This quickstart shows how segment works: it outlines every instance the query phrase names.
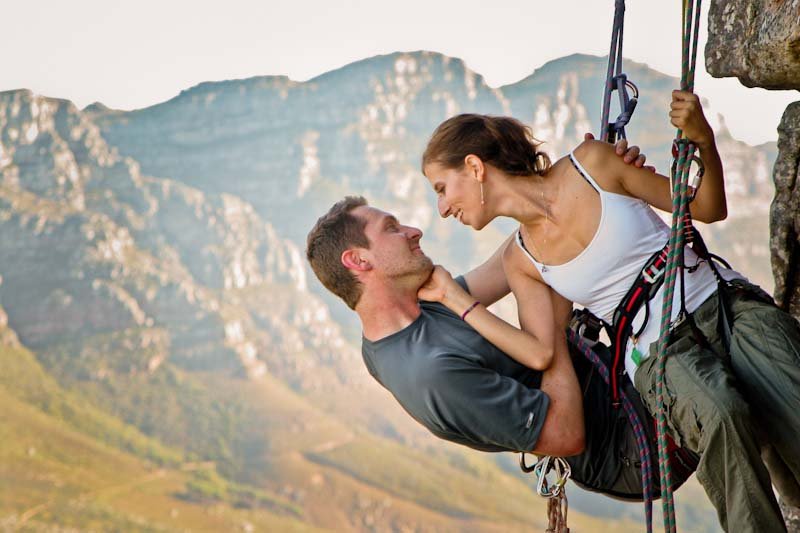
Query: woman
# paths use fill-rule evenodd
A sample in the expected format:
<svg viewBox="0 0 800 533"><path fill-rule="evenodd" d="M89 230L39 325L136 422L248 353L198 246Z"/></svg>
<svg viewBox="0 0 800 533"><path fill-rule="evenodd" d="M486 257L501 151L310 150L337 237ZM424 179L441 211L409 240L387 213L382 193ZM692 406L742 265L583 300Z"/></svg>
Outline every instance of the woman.
<svg viewBox="0 0 800 533"><path fill-rule="evenodd" d="M507 280L517 299L522 330L541 333L536 297L548 286L567 299L580 304L608 322L649 259L665 246L670 230L651 208L669 211L672 205L668 178L621 162L608 144L586 140L568 155L552 164L524 125L511 118L463 115L444 121L434 133L423 156L423 171L438 197L439 213L479 230L499 215L513 218L521 224L503 258ZM735 522L737 531L782 531L784 527L760 453L752 413L757 411L769 443L775 447L796 481L800 476L800 333L796 321L769 303L763 292L731 269L720 272L738 288L731 296L733 334L728 355L717 333L717 283L711 268L686 248L685 305L709 343L700 347L687 323L676 327L671 338L667 358L668 422L676 441L702 456L697 473L719 515L723 528ZM693 219L712 223L727 216L722 167L713 134L695 94L675 90L671 104L670 121L698 146L705 168L704 182L690 208ZM625 367L652 413L656 413L654 350L659 333L661 290L649 306L649 320L642 310L633 321L636 334L627 344ZM441 274L433 282L452 288L447 276ZM672 307L677 316L681 300Z"/></svg>

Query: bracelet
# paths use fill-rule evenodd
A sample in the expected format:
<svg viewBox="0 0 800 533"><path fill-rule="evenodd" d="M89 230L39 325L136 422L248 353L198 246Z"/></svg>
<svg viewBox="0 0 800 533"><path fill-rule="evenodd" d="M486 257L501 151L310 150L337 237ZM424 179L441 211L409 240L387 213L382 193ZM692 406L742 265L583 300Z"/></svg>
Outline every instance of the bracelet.
<svg viewBox="0 0 800 533"><path fill-rule="evenodd" d="M465 320L466 315L469 313L481 303L478 301L476 301L470 305L461 315L461 320Z"/></svg>

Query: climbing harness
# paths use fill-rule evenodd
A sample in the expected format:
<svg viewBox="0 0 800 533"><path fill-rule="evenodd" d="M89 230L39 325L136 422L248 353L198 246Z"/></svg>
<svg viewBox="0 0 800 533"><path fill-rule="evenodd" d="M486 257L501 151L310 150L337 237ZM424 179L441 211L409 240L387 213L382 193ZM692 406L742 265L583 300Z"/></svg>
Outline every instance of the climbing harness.
<svg viewBox="0 0 800 533"><path fill-rule="evenodd" d="M611 392L613 405L619 408L619 379L625 374L621 364L626 353L628 341L634 342L632 357L637 367L643 356L635 344L649 322L650 314L650 302L657 294L664 282L670 247L670 241L663 248L651 256L633 284L616 308L611 326L600 319L596 319L607 331L612 342L613 351ZM714 273L718 284L718 288L721 292L727 283L722 277L714 262L719 261L729 268L728 264L721 258L709 252L700 233L695 230L687 213L684 219L684 245L690 245L699 259L698 264L682 268L691 272L698 268L701 262L706 262ZM700 330L695 327L690 315L685 309L685 298L681 295L682 312L691 323L693 335L701 346L710 346ZM645 315L637 330L633 332L633 320L644 307ZM680 288L683 292L683 278Z"/></svg>
<svg viewBox="0 0 800 533"><path fill-rule="evenodd" d="M605 326L611 338L614 354L611 372L611 380L612 406L620 407L618 379L623 375L620 366L626 352L629 338L635 342L644 330L648 322L649 316L649 302L657 293L663 283L663 279L669 247L667 243L663 249L657 252L649 259L632 286L615 310L611 327ZM633 321L643 306L645 310L645 318L637 331L633 333ZM638 351L634 346L634 359Z"/></svg>

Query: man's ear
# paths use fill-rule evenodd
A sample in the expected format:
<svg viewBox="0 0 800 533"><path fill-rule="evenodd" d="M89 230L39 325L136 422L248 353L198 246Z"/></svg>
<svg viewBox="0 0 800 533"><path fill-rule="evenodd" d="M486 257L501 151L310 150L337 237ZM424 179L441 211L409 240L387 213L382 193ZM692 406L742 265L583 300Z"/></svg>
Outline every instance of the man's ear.
<svg viewBox="0 0 800 533"><path fill-rule="evenodd" d="M485 178L485 167L483 161L477 155L473 154L469 154L465 157L464 162L471 176L474 176L479 182L483 182Z"/></svg>
<svg viewBox="0 0 800 533"><path fill-rule="evenodd" d="M341 261L344 266L349 269L359 271L367 271L372 269L371 263L361 256L359 249L348 249L343 252L341 256Z"/></svg>

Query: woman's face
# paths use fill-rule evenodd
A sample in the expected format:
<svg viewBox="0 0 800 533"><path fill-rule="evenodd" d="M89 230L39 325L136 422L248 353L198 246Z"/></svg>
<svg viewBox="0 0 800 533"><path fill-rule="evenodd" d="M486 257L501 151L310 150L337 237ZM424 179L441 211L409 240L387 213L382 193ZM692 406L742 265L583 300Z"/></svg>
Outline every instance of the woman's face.
<svg viewBox="0 0 800 533"><path fill-rule="evenodd" d="M426 177L437 196L438 209L441 217L445 218L452 216L463 224L471 226L476 229L481 229L488 221L484 220L483 207L481 203L481 183L476 176L474 171L465 165L460 169L447 168L435 162L425 166L423 170Z"/></svg>

